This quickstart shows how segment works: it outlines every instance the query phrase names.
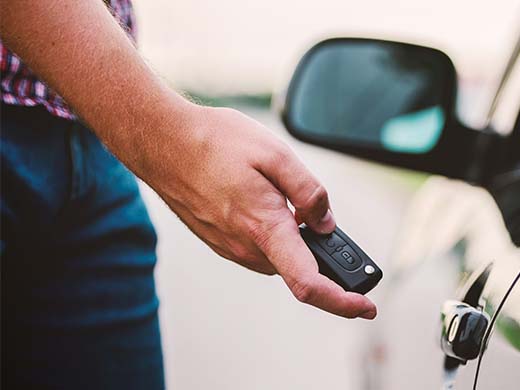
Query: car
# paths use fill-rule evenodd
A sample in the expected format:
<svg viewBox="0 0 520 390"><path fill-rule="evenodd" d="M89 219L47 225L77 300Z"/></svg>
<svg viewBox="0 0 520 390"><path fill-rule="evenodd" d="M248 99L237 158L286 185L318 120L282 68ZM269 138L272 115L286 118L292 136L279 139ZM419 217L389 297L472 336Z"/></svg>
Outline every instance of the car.
<svg viewBox="0 0 520 390"><path fill-rule="evenodd" d="M378 288L386 288L383 310L395 315L374 329L369 340L370 348L358 367L366 373L365 389L443 388L478 389L500 389L517 388L520 379L520 38L512 50L494 98L488 108L486 126L481 129L470 128L459 119L456 111L458 78L455 67L449 56L438 49L410 43L363 37L338 37L324 40L312 47L299 62L281 99L281 118L288 132L299 140L353 156L391 166L437 175L420 191L411 205L401 236L401 245L392 268L386 271L388 281ZM400 305L413 290L404 286L412 273L425 271L418 264L442 251L451 253L452 263L441 265L447 279L455 277L460 287L453 291L446 282L442 299L435 303L438 311L429 316L439 329L435 348L444 354L444 362L431 352L423 330L432 325L414 321L421 307ZM409 382L407 372L424 372L422 383Z"/></svg>

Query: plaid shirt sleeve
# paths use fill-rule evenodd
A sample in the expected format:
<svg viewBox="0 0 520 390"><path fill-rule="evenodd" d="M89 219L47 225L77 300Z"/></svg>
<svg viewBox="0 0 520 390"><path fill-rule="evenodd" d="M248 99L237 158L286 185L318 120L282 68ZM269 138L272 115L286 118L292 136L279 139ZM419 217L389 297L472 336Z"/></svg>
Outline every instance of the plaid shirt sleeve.
<svg viewBox="0 0 520 390"><path fill-rule="evenodd" d="M41 80L22 62L20 58L6 47L0 39L0 71L1 81L0 85L1 101L6 104L26 106L33 106L40 105L46 108L52 114L67 119L73 120L77 119L74 113L62 98ZM134 42L136 38L135 18L132 5L130 0L104 0L112 14Z"/></svg>

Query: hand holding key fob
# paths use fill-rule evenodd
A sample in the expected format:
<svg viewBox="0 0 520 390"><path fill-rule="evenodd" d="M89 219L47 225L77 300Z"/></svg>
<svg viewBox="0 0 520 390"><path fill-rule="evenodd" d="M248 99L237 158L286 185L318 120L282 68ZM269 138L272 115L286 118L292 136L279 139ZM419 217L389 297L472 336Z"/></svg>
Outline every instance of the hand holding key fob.
<svg viewBox="0 0 520 390"><path fill-rule="evenodd" d="M353 291L361 294L365 294L375 287L381 279L383 275L382 271L368 255L349 237L338 227L331 234L323 235L317 234L308 227L304 225L299 229L302 237L318 262L320 273L328 277L347 291Z"/></svg>

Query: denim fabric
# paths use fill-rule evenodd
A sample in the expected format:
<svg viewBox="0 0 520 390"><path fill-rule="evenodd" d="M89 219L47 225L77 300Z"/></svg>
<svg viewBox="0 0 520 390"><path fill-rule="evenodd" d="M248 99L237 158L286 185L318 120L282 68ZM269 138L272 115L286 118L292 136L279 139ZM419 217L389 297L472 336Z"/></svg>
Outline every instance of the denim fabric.
<svg viewBox="0 0 520 390"><path fill-rule="evenodd" d="M1 201L2 331L2 389L164 389L162 355L157 313L158 305L154 282L156 236L133 175L101 144L94 134L78 122L54 117L42 108L1 105Z"/></svg>

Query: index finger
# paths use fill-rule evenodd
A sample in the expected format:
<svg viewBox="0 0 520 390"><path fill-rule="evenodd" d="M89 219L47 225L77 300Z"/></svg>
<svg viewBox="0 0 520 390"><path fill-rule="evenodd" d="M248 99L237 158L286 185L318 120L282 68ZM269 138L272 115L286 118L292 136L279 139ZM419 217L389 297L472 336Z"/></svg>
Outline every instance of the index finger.
<svg viewBox="0 0 520 390"><path fill-rule="evenodd" d="M332 232L335 228L336 223L330 209L328 194L324 186L311 173L288 146L280 144L275 148L269 150L269 156L259 162L258 168L263 175L277 188L286 196L295 208L297 219L307 224L310 228L319 233L324 234Z"/></svg>
<svg viewBox="0 0 520 390"><path fill-rule="evenodd" d="M296 223L288 210L289 216L282 222L271 228L270 233L260 245L261 249L282 277L294 296L300 301L337 315L349 318L360 317L373 320L377 313L376 306L365 296L351 292L347 292L340 286L318 272L317 262L301 237Z"/></svg>

